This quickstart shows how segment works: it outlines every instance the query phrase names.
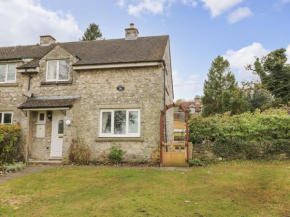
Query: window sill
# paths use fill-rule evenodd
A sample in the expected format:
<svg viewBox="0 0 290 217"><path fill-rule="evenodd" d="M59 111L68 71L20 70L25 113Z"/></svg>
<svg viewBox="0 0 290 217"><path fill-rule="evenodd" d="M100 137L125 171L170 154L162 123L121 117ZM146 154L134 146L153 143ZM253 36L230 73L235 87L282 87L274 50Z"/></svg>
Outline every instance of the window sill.
<svg viewBox="0 0 290 217"><path fill-rule="evenodd" d="M17 83L0 83L0 87L15 87L20 85Z"/></svg>
<svg viewBox="0 0 290 217"><path fill-rule="evenodd" d="M100 137L95 140L97 142L144 142L144 138L142 137Z"/></svg>
<svg viewBox="0 0 290 217"><path fill-rule="evenodd" d="M71 80L69 81L45 81L41 82L41 86L54 85L72 85L72 81Z"/></svg>

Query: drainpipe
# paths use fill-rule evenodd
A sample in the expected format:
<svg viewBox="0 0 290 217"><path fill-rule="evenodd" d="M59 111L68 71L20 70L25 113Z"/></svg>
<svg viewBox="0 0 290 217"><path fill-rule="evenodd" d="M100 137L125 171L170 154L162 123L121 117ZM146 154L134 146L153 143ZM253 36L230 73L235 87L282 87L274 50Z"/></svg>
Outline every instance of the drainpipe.
<svg viewBox="0 0 290 217"><path fill-rule="evenodd" d="M166 77L165 79L166 73L166 64L164 60L162 60L163 65L164 69L164 109L166 106ZM167 142L167 127L166 116L166 112L164 115L164 123L165 137L164 141Z"/></svg>

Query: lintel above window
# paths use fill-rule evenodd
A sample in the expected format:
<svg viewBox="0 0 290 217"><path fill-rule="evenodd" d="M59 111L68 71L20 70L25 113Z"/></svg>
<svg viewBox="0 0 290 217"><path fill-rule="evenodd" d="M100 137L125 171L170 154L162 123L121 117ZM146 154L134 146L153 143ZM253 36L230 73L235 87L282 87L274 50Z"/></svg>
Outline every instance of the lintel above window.
<svg viewBox="0 0 290 217"><path fill-rule="evenodd" d="M16 63L11 63L7 64L0 64L0 83L15 83L16 81Z"/></svg>
<svg viewBox="0 0 290 217"><path fill-rule="evenodd" d="M140 110L138 109L105 109L100 111L100 137L140 137Z"/></svg>
<svg viewBox="0 0 290 217"><path fill-rule="evenodd" d="M68 81L69 79L69 69L70 67L69 60L50 60L52 61L47 61L46 76L46 81Z"/></svg>
<svg viewBox="0 0 290 217"><path fill-rule="evenodd" d="M0 124L12 124L13 120L13 112L0 112Z"/></svg>

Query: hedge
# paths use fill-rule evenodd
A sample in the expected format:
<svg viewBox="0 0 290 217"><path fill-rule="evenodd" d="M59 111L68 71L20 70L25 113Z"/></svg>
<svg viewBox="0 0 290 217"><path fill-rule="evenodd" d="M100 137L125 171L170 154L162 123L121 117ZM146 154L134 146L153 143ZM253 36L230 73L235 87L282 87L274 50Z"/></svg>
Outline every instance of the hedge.
<svg viewBox="0 0 290 217"><path fill-rule="evenodd" d="M209 151L215 155L215 157L220 157L230 159L269 159L290 158L290 117L286 110L278 109L272 109L262 112L257 110L253 113L244 113L240 115L230 116L229 114L219 115L212 117L204 118L200 117L196 117L190 120L189 127L189 140L195 144L201 144L204 151Z"/></svg>
<svg viewBox="0 0 290 217"><path fill-rule="evenodd" d="M0 125L0 165L9 162L13 161L13 158L12 160L13 154L17 151L18 145L19 139L20 141L21 131L21 127L18 125Z"/></svg>

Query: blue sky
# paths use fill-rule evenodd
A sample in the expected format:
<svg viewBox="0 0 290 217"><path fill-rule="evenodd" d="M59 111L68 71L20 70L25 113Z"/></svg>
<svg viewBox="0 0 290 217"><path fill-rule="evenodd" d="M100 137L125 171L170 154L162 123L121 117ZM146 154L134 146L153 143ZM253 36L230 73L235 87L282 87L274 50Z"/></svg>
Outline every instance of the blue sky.
<svg viewBox="0 0 290 217"><path fill-rule="evenodd" d="M60 41L74 41L79 39L89 23L95 22L99 24L105 39L124 38L124 30L132 21L139 30L140 36L163 35L170 35L172 62L174 75L175 93L175 99L181 98L190 99L198 94L202 95L203 84L212 60L218 55L222 55L230 61L232 70L235 74L238 81L247 80L254 80L258 78L250 72L244 70L245 64L253 62L255 56L259 57L265 55L271 51L282 47L287 49L290 56L290 30L289 26L290 14L290 0L39 0L0 0L0 19L4 21L1 28L7 34L0 36L0 46L35 44L39 42L39 35L50 34Z"/></svg>

